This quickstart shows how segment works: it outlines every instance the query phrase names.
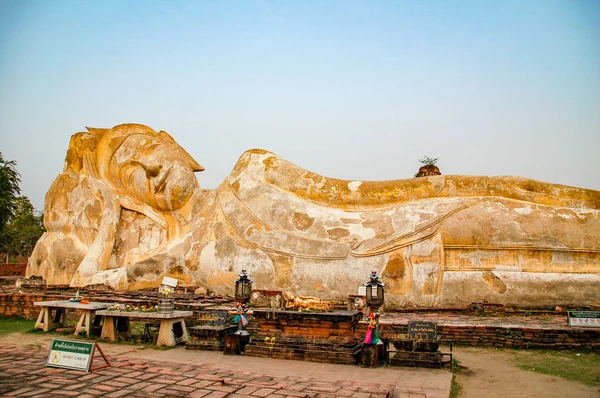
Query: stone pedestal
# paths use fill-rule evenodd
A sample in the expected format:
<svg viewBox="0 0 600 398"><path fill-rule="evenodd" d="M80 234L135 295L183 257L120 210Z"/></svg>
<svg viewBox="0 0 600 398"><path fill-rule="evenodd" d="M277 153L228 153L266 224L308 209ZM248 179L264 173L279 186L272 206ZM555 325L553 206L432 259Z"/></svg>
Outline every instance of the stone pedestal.
<svg viewBox="0 0 600 398"><path fill-rule="evenodd" d="M224 346L223 353L226 355L237 355L241 354L241 336L237 334L229 335L225 336L224 341Z"/></svg>
<svg viewBox="0 0 600 398"><path fill-rule="evenodd" d="M417 367L432 368L440 368L443 366L442 353L438 351L436 352L406 352L399 351L388 361L391 366Z"/></svg>
<svg viewBox="0 0 600 398"><path fill-rule="evenodd" d="M361 367L377 367L379 363L379 353L380 351L379 346L371 344L366 344L362 346L361 353Z"/></svg>
<svg viewBox="0 0 600 398"><path fill-rule="evenodd" d="M204 325L202 326L196 326L188 328L191 339L186 346L186 349L193 350L218 351L223 351L224 347L224 340L228 335L232 335L238 327L235 325L209 326Z"/></svg>
<svg viewBox="0 0 600 398"><path fill-rule="evenodd" d="M439 346L439 341L416 341L408 339L395 339L391 341L397 351L388 361L389 365L394 366L415 367L436 368L440 368L444 365L443 360L443 354L438 350Z"/></svg>
<svg viewBox="0 0 600 398"><path fill-rule="evenodd" d="M355 337L355 329L363 314L357 311L305 312L286 310L264 309L255 309L252 314L258 325L257 333L245 349L245 355L267 357L282 359L290 359L343 364L356 364L359 359L362 342L360 337Z"/></svg>

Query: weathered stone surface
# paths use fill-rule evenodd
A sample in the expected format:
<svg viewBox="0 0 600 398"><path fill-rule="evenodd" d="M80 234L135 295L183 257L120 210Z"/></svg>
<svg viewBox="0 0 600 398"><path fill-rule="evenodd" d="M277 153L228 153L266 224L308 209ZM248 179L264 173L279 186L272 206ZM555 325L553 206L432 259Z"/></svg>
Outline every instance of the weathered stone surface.
<svg viewBox="0 0 600 398"><path fill-rule="evenodd" d="M542 306L561 304L600 305L600 192L512 177L434 176L382 182L336 180L306 171L264 150L250 150L243 154L230 175L216 190L201 190L193 173L203 169L165 132L158 133L141 125L121 125L109 130L95 129L72 136L64 172L56 178L46 197L45 218L47 231L37 244L28 266L27 276L42 275L49 284L69 284L76 286L104 283L115 288L135 290L159 285L164 275L178 278L182 284L201 285L218 294L231 294L237 274L244 268L252 274L257 289L290 291L294 294L344 300L365 282L372 269L378 270L386 284L386 304L405 307L464 307L484 299L491 303Z"/></svg>
<svg viewBox="0 0 600 398"><path fill-rule="evenodd" d="M208 289L207 291L206 287L197 287L199 288L195 289L194 294L199 295L207 295L208 293Z"/></svg>

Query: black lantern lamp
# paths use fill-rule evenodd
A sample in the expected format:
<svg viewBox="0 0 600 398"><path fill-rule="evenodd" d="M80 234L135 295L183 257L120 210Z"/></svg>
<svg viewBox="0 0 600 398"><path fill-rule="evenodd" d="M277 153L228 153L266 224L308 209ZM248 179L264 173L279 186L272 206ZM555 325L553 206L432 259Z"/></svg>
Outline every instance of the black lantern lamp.
<svg viewBox="0 0 600 398"><path fill-rule="evenodd" d="M235 281L235 286L236 312L235 321L238 325L238 329L234 334L234 341L237 341L237 349L233 349L237 353L243 353L245 346L249 343L250 335L245 326L248 324L247 311L246 303L250 300L252 289L252 285L253 281L248 278L252 275L247 274L245 269L243 269L239 275L239 279Z"/></svg>
<svg viewBox="0 0 600 398"><path fill-rule="evenodd" d="M252 275L247 274L245 269L242 269L241 274L237 275L241 278L235 281L235 298L238 302L245 303L249 301L251 295L252 289L252 285L253 281L248 278Z"/></svg>
<svg viewBox="0 0 600 398"><path fill-rule="evenodd" d="M379 277L376 270L373 270L370 276L369 282L365 283L366 291L366 300L367 304L370 308L375 309L379 308L384 302L384 288L385 284L379 280Z"/></svg>

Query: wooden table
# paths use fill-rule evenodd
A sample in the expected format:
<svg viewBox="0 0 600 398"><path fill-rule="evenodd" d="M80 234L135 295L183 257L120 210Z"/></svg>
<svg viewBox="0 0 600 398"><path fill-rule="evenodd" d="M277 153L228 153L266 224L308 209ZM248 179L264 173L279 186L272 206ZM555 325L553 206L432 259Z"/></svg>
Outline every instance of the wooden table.
<svg viewBox="0 0 600 398"><path fill-rule="evenodd" d="M113 341L120 337L131 337L130 318L151 319L160 320L157 342L156 346L174 346L179 343L184 342L188 340L188 334L186 329L184 317L192 316L193 312L189 311L154 312L124 311L118 310L114 311L101 310L96 312L97 315L104 317L101 338L106 338Z"/></svg>
<svg viewBox="0 0 600 398"><path fill-rule="evenodd" d="M47 332L58 327L66 327L66 313L67 309L81 310L82 313L74 333L76 335L84 331L89 337L92 323L96 311L106 309L114 303L92 302L85 304L78 302L72 302L68 300L60 300L58 301L50 301L34 302L34 306L38 306L42 307L36 323L35 328Z"/></svg>

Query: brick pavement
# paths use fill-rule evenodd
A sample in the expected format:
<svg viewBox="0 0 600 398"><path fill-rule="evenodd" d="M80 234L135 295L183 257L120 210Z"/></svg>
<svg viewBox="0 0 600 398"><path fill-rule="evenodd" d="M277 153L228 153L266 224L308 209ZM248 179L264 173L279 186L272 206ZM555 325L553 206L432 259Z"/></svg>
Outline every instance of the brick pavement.
<svg viewBox="0 0 600 398"><path fill-rule="evenodd" d="M126 346L101 343L102 347L113 366L88 373L63 369L45 367L48 347L0 344L0 395L22 397L167 397L265 397L269 398L286 397L345 397L448 398L450 389L451 373L445 370L385 368L367 369L349 365L338 365L237 356L233 357L213 352L189 352L180 347L166 351L151 349L140 350ZM177 358L177 362L165 359Z"/></svg>

